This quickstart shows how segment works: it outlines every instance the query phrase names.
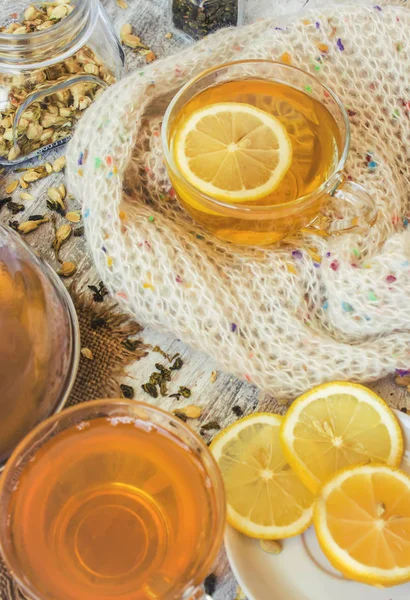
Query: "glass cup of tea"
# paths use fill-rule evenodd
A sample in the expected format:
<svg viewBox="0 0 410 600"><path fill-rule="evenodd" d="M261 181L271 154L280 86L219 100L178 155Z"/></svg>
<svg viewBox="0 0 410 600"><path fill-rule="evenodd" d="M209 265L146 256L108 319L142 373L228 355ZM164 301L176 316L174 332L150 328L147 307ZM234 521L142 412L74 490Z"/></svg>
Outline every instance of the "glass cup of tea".
<svg viewBox="0 0 410 600"><path fill-rule="evenodd" d="M313 76L293 66L266 60L248 60L230 63L210 69L192 79L173 98L165 114L162 127L162 142L165 161L171 183L181 204L198 223L221 239L244 245L268 245L305 228L314 229L320 234L341 233L356 228L367 228L375 223L377 215L372 199L362 186L346 179L342 174L349 151L350 131L346 110L336 95Z"/></svg>
<svg viewBox="0 0 410 600"><path fill-rule="evenodd" d="M0 547L3 558L24 594L32 600L163 600L206 598L201 583L210 570L222 541L225 523L225 495L220 473L206 445L187 425L169 413L139 402L122 400L97 400L72 407L38 425L17 447L7 463L0 484Z"/></svg>

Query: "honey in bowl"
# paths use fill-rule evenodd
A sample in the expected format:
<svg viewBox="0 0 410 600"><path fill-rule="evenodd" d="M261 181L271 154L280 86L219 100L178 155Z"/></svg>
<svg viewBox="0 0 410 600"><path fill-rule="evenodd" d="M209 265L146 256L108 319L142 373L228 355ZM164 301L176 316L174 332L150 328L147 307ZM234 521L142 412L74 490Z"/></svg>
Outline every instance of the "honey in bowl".
<svg viewBox="0 0 410 600"><path fill-rule="evenodd" d="M4 463L16 444L39 422L57 410L65 398L76 367L73 317L65 297L61 297L54 284L44 272L45 268L16 235L0 226L0 380L1 384L0 405L0 464Z"/></svg>

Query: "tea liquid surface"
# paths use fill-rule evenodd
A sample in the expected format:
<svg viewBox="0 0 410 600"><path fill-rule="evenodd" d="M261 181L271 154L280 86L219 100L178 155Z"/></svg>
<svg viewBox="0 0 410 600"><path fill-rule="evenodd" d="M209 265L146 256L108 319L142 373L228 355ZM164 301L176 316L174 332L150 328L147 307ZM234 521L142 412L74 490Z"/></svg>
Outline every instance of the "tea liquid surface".
<svg viewBox="0 0 410 600"><path fill-rule="evenodd" d="M98 600L118 598L122 600L143 600L174 597L179 581L187 582L196 570L198 561L204 561L203 551L212 532L210 512L210 491L204 470L192 451L164 430L141 421L113 417L95 419L70 428L50 440L35 454L34 459L24 468L11 502L9 519L19 559L28 577L45 598L56 600Z"/></svg>
<svg viewBox="0 0 410 600"><path fill-rule="evenodd" d="M221 83L203 91L191 99L182 109L176 119L171 132L171 150L174 151L172 143L180 129L193 112L215 103L226 102L238 102L252 105L278 118L285 128L291 140L293 152L291 166L277 188L271 193L263 198L248 204L269 205L290 202L313 191L329 178L337 164L341 150L341 136L335 120L326 107L318 100L309 94L285 84L261 79L247 79ZM183 200L189 204L189 198L179 190ZM195 208L199 208L196 201ZM232 140L236 143L240 140Z"/></svg>

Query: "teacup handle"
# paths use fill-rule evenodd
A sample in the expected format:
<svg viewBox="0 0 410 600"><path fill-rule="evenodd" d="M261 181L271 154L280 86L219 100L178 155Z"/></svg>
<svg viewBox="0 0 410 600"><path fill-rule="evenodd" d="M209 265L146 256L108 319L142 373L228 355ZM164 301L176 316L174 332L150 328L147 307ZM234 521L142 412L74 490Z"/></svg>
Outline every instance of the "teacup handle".
<svg viewBox="0 0 410 600"><path fill-rule="evenodd" d="M378 216L378 212L370 195L363 186L344 177L340 176L332 188L327 193L330 197L335 197L355 208L355 216L339 219L333 219L321 212L309 225L301 230L310 233L314 233L325 236L330 235L339 235L357 229L365 230L370 228L376 223Z"/></svg>

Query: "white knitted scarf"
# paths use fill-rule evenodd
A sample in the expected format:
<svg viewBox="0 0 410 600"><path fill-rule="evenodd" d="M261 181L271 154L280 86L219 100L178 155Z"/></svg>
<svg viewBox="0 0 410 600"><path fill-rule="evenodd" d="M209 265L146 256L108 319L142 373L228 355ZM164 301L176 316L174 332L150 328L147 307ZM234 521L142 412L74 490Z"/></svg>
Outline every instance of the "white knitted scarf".
<svg viewBox="0 0 410 600"><path fill-rule="evenodd" d="M170 58L156 62L142 71L135 71L105 92L81 121L68 150L69 188L82 203L88 247L102 279L123 307L133 313L139 321L170 333L215 358L221 368L256 384L279 398L290 398L316 384L333 379L370 380L410 365L410 240L406 231L410 185L410 10L398 2L376 6L341 5L319 9L279 29L273 20L263 21L242 28L222 31ZM220 241L196 225L174 199L163 164L159 131L166 104L179 87L200 71L228 61L249 58L279 59L286 52L293 64L317 76L338 95L348 108L353 134L346 172L370 192L380 213L376 225L368 231L327 238L301 234L284 243L266 248L242 248ZM326 53L319 52L319 43L329 47Z"/></svg>

